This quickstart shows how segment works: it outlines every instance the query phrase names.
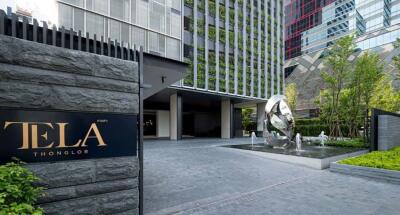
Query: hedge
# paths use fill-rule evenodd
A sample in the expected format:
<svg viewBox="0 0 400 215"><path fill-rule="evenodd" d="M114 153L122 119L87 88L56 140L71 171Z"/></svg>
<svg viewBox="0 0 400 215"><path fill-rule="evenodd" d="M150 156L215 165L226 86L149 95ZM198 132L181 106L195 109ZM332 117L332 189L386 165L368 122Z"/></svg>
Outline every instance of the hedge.
<svg viewBox="0 0 400 215"><path fill-rule="evenodd" d="M338 163L351 165L368 167L377 168L400 171L400 147L397 147L393 149L388 151L376 151L356 157L352 158L349 158L341 161Z"/></svg>

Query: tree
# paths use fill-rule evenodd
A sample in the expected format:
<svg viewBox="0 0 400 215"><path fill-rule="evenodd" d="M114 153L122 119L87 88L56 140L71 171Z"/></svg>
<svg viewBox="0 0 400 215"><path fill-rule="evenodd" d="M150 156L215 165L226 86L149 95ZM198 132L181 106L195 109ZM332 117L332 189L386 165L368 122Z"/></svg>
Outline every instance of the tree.
<svg viewBox="0 0 400 215"><path fill-rule="evenodd" d="M289 107L292 110L290 111L294 111L296 110L297 98L298 93L297 92L297 85L294 83L292 83L288 85L287 84L285 94L287 98Z"/></svg>
<svg viewBox="0 0 400 215"><path fill-rule="evenodd" d="M368 134L367 130L370 105L370 103L375 86L376 88L377 82L381 79L383 72L383 66L378 55L372 53L366 52L357 58L356 67L354 73L355 79L357 79L359 83L359 90L358 90L360 98L357 98L358 103L359 102L363 101L364 105L359 104L358 107L363 115L364 134ZM360 114L357 111L356 115ZM365 137L368 138L368 136Z"/></svg>
<svg viewBox="0 0 400 215"><path fill-rule="evenodd" d="M254 112L253 109L249 108L245 108L243 109L242 110L242 121L243 129L250 132L251 128L253 122L251 118L251 116L253 113Z"/></svg>
<svg viewBox="0 0 400 215"><path fill-rule="evenodd" d="M331 94L330 103L330 112L327 117L328 123L330 130L329 136L334 137L342 136L340 126L340 114L338 110L341 92L344 86L344 84L351 70L350 63L348 59L355 49L354 38L352 35L343 37L336 41L336 43L329 49L329 53L325 61L328 68L327 71L323 71L321 75L325 83L326 89Z"/></svg>
<svg viewBox="0 0 400 215"><path fill-rule="evenodd" d="M396 55L398 56L394 56L392 59L397 69L397 78L399 78L400 76L400 55ZM395 42L394 41L394 46L396 49L400 48L400 38L397 38Z"/></svg>
<svg viewBox="0 0 400 215"><path fill-rule="evenodd" d="M381 109L386 111L395 112L399 111L400 107L400 93L394 90L390 77L386 76L382 76L376 84L372 94L370 104L371 102L370 107Z"/></svg>

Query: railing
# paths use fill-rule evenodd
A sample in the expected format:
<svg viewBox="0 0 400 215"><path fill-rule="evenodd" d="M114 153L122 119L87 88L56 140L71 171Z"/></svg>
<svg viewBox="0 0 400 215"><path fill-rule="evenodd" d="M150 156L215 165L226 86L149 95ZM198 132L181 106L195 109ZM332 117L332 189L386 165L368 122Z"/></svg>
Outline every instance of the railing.
<svg viewBox="0 0 400 215"><path fill-rule="evenodd" d="M6 35L22 39L54 46L87 52L125 60L138 61L138 52L140 48L128 43L119 42L116 40L113 41L109 38L99 37L95 34L93 34L93 39L90 39L89 33L82 34L81 31L76 32L72 29L65 29L64 27L58 28L54 25L50 26L45 22L40 26L37 20L33 18L32 23L29 22L27 17L19 16L13 13L11 15L7 15L3 10L0 10L0 34Z"/></svg>

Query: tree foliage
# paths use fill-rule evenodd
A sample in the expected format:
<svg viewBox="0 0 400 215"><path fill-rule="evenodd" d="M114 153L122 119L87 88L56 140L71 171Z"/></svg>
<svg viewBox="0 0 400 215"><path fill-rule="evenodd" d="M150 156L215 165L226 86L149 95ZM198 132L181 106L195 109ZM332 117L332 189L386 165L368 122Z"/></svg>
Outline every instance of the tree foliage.
<svg viewBox="0 0 400 215"><path fill-rule="evenodd" d="M252 127L253 122L251 118L252 113L253 115L254 110L250 108L245 108L243 109L242 110L242 121L243 129L247 131L250 131Z"/></svg>
<svg viewBox="0 0 400 215"><path fill-rule="evenodd" d="M325 83L326 89L330 93L329 106L331 107L327 116L327 121L330 128L329 136L336 137L341 136L340 121L340 116L339 105L341 93L343 89L351 69L351 65L348 59L355 49L354 38L353 36L346 36L336 41L336 43L330 48L329 53L325 61L328 69L320 74Z"/></svg>
<svg viewBox="0 0 400 215"><path fill-rule="evenodd" d="M386 111L395 112L399 110L400 108L400 93L393 88L392 83L390 80L390 77L386 76L382 76L379 80L375 86L375 87L372 94L370 104L371 107L381 109Z"/></svg>
<svg viewBox="0 0 400 215"><path fill-rule="evenodd" d="M42 210L34 205L37 199L41 194L42 188L33 186L33 184L39 180L34 174L24 167L19 163L12 162L4 165L0 165L0 215L23 215L27 214L38 215L44 214Z"/></svg>
<svg viewBox="0 0 400 215"><path fill-rule="evenodd" d="M292 84L287 85L285 90L285 94L287 98L289 107L292 111L294 111L296 110L297 98L298 93L297 90L297 85L294 83L290 83Z"/></svg>
<svg viewBox="0 0 400 215"><path fill-rule="evenodd" d="M400 55L397 55L392 58L393 62L395 65L397 69L397 78L399 78L400 76ZM394 44L394 46L396 49L400 48L400 38L397 38Z"/></svg>
<svg viewBox="0 0 400 215"><path fill-rule="evenodd" d="M391 111L398 109L398 95L388 81L388 78L383 78L383 65L380 60L378 55L369 52L365 52L358 57L355 62L354 67L351 67L351 63L349 57L352 51L355 46L352 37L345 37L338 40L330 52L326 62L329 69L321 74L327 88L321 92L317 103L321 110L321 118L329 125L331 137L335 137L342 136L343 129L339 128L342 126L348 128L347 134L351 137L357 137L359 128L362 127L367 128L367 121L370 108L382 108ZM363 134L367 134L366 129Z"/></svg>

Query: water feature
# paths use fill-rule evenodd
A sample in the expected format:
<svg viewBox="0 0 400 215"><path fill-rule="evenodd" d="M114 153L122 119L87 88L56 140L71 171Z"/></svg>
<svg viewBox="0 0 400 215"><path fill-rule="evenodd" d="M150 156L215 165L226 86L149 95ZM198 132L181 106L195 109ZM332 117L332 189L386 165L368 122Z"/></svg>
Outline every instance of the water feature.
<svg viewBox="0 0 400 215"><path fill-rule="evenodd" d="M359 151L364 149L357 148L345 147L331 147L329 146L321 147L312 143L303 143L300 151L295 147L285 148L273 147L260 143L258 143L253 145L251 144L229 145L222 146L224 147L261 152L296 156L322 159L339 155L355 152Z"/></svg>
<svg viewBox="0 0 400 215"><path fill-rule="evenodd" d="M326 142L328 140L328 136L324 134L324 131L322 131L318 137L319 137L320 143L322 147L325 147L325 140Z"/></svg>
<svg viewBox="0 0 400 215"><path fill-rule="evenodd" d="M251 135L251 142L252 146L254 146L254 142L255 142L257 138L255 132L252 132Z"/></svg>
<svg viewBox="0 0 400 215"><path fill-rule="evenodd" d="M297 133L296 136L296 151L302 151L301 144L302 146L302 141L300 133Z"/></svg>

